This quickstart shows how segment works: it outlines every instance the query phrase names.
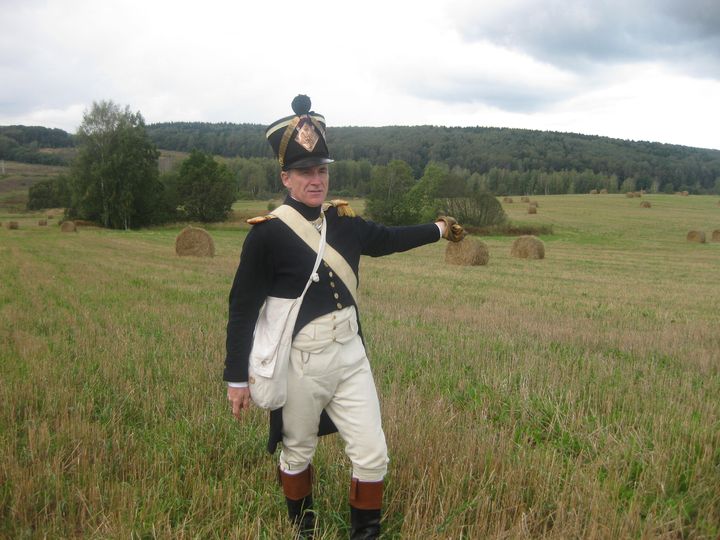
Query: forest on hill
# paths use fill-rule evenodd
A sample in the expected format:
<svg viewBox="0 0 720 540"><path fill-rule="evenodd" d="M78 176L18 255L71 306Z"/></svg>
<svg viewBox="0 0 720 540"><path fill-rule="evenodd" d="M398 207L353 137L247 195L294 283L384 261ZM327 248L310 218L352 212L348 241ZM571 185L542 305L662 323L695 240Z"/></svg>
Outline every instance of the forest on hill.
<svg viewBox="0 0 720 540"><path fill-rule="evenodd" d="M333 157L337 160L369 162L373 165L386 165L394 160L401 160L409 164L418 179L429 162L436 162L482 175L498 169L517 173L577 171L617 177L618 184L632 177L637 189L676 191L681 189L697 193L714 191L720 178L720 151L649 142L636 142L597 136L518 129L477 127L392 126L388 127L328 127L327 136ZM148 125L148 132L151 138L161 149L189 151L195 148L214 154L229 157L272 157L269 146L264 141L264 126L250 124L173 122Z"/></svg>
<svg viewBox="0 0 720 540"><path fill-rule="evenodd" d="M49 128L38 126L27 126L14 125L10 126L0 126L0 159L25 163L52 165L67 165L67 159L62 154L48 153L46 149L72 148L75 144L74 137L63 130L55 128Z"/></svg>
<svg viewBox="0 0 720 540"><path fill-rule="evenodd" d="M333 178L346 171L359 170L358 177L365 181L369 166L384 166L398 159L409 165L416 179L422 176L429 163L441 163L465 178L484 177L480 185L499 194L583 192L587 186L604 187L621 191L623 187L660 192L688 191L692 193L720 193L720 150L704 149L652 142L641 142L578 134L489 127L388 126L384 127L329 127L327 135L332 154L337 161ZM273 159L264 137L265 126L254 124L183 122L149 124L146 128L150 139L159 149L189 152L195 149L229 158L239 158L243 167L249 159L255 164ZM67 164L66 154L49 152L46 149L70 148L75 145L75 137L61 130L34 126L0 126L0 159L32 163ZM349 179L344 187L350 195L358 181Z"/></svg>

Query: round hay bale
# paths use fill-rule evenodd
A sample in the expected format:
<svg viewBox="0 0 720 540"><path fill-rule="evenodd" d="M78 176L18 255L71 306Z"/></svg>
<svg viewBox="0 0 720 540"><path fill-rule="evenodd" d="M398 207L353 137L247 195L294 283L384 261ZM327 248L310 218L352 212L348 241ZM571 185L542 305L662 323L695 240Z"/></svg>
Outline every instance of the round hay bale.
<svg viewBox="0 0 720 540"><path fill-rule="evenodd" d="M689 192L687 191L682 191L681 194L683 196L689 196Z"/></svg>
<svg viewBox="0 0 720 540"><path fill-rule="evenodd" d="M517 238L512 244L510 253L512 257L535 259L544 259L545 253L544 243L538 238L532 235L525 235Z"/></svg>
<svg viewBox="0 0 720 540"><path fill-rule="evenodd" d="M694 230L687 233L687 241L691 242L700 243L706 243L706 237L704 231L698 231Z"/></svg>
<svg viewBox="0 0 720 540"><path fill-rule="evenodd" d="M642 201L640 205L640 207L645 208L651 208L651 203L648 201Z"/></svg>
<svg viewBox="0 0 720 540"><path fill-rule="evenodd" d="M41 220L39 220L38 223L39 226L47 226L47 220L43 219Z"/></svg>
<svg viewBox="0 0 720 540"><path fill-rule="evenodd" d="M521 202L526 203L528 203L530 201L529 197L525 196L521 197Z"/></svg>
<svg viewBox="0 0 720 540"><path fill-rule="evenodd" d="M639 198L643 197L642 196L642 193L638 192L634 192L634 197Z"/></svg>
<svg viewBox="0 0 720 540"><path fill-rule="evenodd" d="M19 229L19 222L15 221L9 221L7 225L7 228L12 230L16 230Z"/></svg>
<svg viewBox="0 0 720 540"><path fill-rule="evenodd" d="M205 229L188 226L181 231L176 238L175 247L176 254L180 256L213 257L215 253L215 249L214 242L210 234Z"/></svg>
<svg viewBox="0 0 720 540"><path fill-rule="evenodd" d="M608 190L604 188L600 190L600 194L608 194Z"/></svg>
<svg viewBox="0 0 720 540"><path fill-rule="evenodd" d="M529 205L528 208L527 213L530 214L537 214L537 207L532 205Z"/></svg>
<svg viewBox="0 0 720 540"><path fill-rule="evenodd" d="M634 197L634 193L632 192L628 192L625 194L626 198L632 198Z"/></svg>
<svg viewBox="0 0 720 540"><path fill-rule="evenodd" d="M512 197L504 197L503 200L504 203L513 203L513 201Z"/></svg>
<svg viewBox="0 0 720 540"><path fill-rule="evenodd" d="M487 245L481 241L467 237L459 242L448 242L445 252L445 263L464 266L472 266L487 265L489 260L489 251Z"/></svg>
<svg viewBox="0 0 720 540"><path fill-rule="evenodd" d="M594 189L593 188L590 192L591 195L597 195L599 193L598 190Z"/></svg>
<svg viewBox="0 0 720 540"><path fill-rule="evenodd" d="M73 221L63 221L61 224L61 232L77 232L77 228L75 222Z"/></svg>
<svg viewBox="0 0 720 540"><path fill-rule="evenodd" d="M720 229L713 230L711 238L713 242L720 242Z"/></svg>

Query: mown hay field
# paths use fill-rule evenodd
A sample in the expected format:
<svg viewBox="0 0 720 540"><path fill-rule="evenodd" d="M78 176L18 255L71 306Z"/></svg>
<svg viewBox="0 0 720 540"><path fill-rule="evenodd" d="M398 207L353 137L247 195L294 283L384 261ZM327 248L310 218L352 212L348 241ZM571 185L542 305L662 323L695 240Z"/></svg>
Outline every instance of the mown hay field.
<svg viewBox="0 0 720 540"><path fill-rule="evenodd" d="M554 226L554 235L542 237L546 251L543 261L510 257L511 237L483 237L491 253L487 266L463 267L445 264L443 242L388 257L362 261L360 315L381 399L391 458L386 494L384 538L717 538L720 533L720 243L687 243L687 230L712 231L720 226L717 197L644 196L653 203L649 211L621 195L537 197L543 212L529 216L523 205L503 205L513 220ZM241 425L232 420L221 381L228 291L247 229L236 222L208 228L217 246L215 258L177 257L173 243L182 226L127 232L80 226L78 234L61 234L53 219L47 227L37 226L39 215L3 215L0 220L19 220L19 230L0 229L0 538L290 538L283 499L275 482L275 459L265 454L266 414L255 409ZM349 468L338 436L322 439L316 459L320 539L347 538ZM246 202L236 212L256 210ZM266 213L266 203L256 203L258 213Z"/></svg>

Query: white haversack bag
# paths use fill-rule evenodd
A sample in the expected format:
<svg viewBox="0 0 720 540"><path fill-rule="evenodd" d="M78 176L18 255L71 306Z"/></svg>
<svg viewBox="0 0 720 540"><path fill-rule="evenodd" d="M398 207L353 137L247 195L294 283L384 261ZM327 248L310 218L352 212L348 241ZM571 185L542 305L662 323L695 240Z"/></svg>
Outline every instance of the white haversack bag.
<svg viewBox="0 0 720 540"><path fill-rule="evenodd" d="M273 410L283 406L287 398L287 373L292 342L292 335L302 298L289 299L273 297L268 297L260 312L255 328L253 345L249 358L249 383L251 398L258 407Z"/></svg>
<svg viewBox="0 0 720 540"><path fill-rule="evenodd" d="M288 299L268 296L259 313L254 332L253 343L248 364L250 397L259 408L274 410L283 406L287 398L287 375L294 328L302 301L311 283L319 280L317 271L325 250L327 224L323 214L316 260L308 281L300 297ZM304 232L306 238L317 238L317 231L296 211L285 204L274 210L275 215L287 224L298 235Z"/></svg>

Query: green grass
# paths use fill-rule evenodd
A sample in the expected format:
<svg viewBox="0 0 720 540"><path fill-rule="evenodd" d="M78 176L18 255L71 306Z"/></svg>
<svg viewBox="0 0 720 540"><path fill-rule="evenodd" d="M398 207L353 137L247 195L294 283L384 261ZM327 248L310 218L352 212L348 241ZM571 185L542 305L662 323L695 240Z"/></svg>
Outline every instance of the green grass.
<svg viewBox="0 0 720 540"><path fill-rule="evenodd" d="M361 319L380 395L391 460L385 510L385 538L717 538L720 533L720 314L720 243L692 244L685 241L687 230L720 230L718 197L645 196L653 208L639 208L639 200L614 195L537 197L540 213L528 216L522 203L503 204L512 220L554 226L542 261L510 258L511 237L483 237L491 252L487 267L445 266L443 242L385 258L363 260L361 267ZM290 538L282 497L274 479L275 459L265 454L266 415L256 409L242 425L232 421L221 380L228 292L247 227L238 221L210 226L218 254L212 259L177 258L172 244L180 226L125 232L81 227L77 234L61 233L56 225L37 227L37 215L2 214L20 220L20 230L0 229L0 538ZM337 436L322 440L316 459L316 497L323 539L347 538L347 491L350 469ZM236 217L266 213L267 202L241 202L235 206Z"/></svg>

